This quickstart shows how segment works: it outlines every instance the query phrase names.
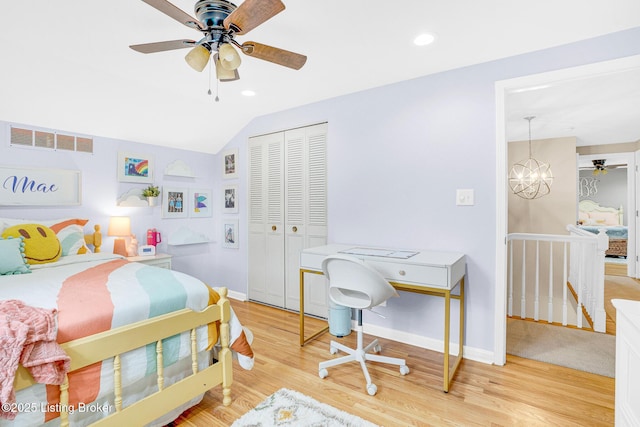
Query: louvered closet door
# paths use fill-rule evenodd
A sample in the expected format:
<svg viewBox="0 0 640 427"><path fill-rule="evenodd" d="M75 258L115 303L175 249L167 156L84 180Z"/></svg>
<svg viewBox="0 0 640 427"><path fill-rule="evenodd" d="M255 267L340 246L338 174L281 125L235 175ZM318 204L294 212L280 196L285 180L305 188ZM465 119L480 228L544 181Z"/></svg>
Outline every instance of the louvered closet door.
<svg viewBox="0 0 640 427"><path fill-rule="evenodd" d="M309 247L325 245L327 240L327 168L326 163L327 123L285 131L285 252L286 309L299 310L299 259L301 250ZM327 282L322 276L308 275L305 278L305 309L307 313L323 317L327 317Z"/></svg>
<svg viewBox="0 0 640 427"><path fill-rule="evenodd" d="M248 221L248 255L249 259L248 274L248 282L249 299L282 307L285 303L285 277L283 265L285 261L283 225L284 213L284 133L278 133L250 138L249 143L249 198Z"/></svg>

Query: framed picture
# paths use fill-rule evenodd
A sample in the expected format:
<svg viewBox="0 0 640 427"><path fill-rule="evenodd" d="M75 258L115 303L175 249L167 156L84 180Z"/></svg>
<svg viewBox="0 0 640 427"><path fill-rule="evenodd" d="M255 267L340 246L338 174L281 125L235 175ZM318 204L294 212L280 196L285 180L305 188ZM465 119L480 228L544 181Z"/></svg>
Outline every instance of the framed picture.
<svg viewBox="0 0 640 427"><path fill-rule="evenodd" d="M223 205L223 213L237 213L238 209L237 186L235 185L230 185L228 186L224 186L223 191L223 198L224 196Z"/></svg>
<svg viewBox="0 0 640 427"><path fill-rule="evenodd" d="M151 183L153 180L153 170L154 164L152 156L143 154L124 152L118 152L118 181L123 182L146 183Z"/></svg>
<svg viewBox="0 0 640 427"><path fill-rule="evenodd" d="M237 178L238 154L238 148L234 149L223 152L222 159L223 157L223 178L229 179L230 178Z"/></svg>
<svg viewBox="0 0 640 427"><path fill-rule="evenodd" d="M183 188L179 188L163 187L162 206L162 218L183 218L188 216L188 190Z"/></svg>
<svg viewBox="0 0 640 427"><path fill-rule="evenodd" d="M238 219L223 219L223 248L239 249L238 230Z"/></svg>
<svg viewBox="0 0 640 427"><path fill-rule="evenodd" d="M189 215L192 217L212 217L212 203L211 190L207 189L191 189L190 194Z"/></svg>
<svg viewBox="0 0 640 427"><path fill-rule="evenodd" d="M80 205L82 192L81 185L82 178L80 170L69 170L4 166L0 166L0 205L48 206Z"/></svg>

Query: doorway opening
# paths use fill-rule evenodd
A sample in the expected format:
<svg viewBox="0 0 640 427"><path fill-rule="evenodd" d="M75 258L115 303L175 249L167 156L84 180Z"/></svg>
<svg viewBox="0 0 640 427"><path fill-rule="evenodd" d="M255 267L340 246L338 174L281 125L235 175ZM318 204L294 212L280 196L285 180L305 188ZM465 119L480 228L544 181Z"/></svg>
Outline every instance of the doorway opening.
<svg viewBox="0 0 640 427"><path fill-rule="evenodd" d="M507 272L507 248L506 244L508 211L507 196L507 184L506 180L508 172L507 155L507 140L508 107L506 103L507 95L516 91L533 91L537 88L544 88L578 80L605 76L625 72L640 73L640 55L625 58L528 76L496 82L496 196L496 278L494 336L494 364L503 366L506 361L506 294ZM633 197L634 203L633 210L635 213L635 193L637 187L633 178ZM636 221L631 221L633 225L635 234ZM633 247L633 260L637 248Z"/></svg>

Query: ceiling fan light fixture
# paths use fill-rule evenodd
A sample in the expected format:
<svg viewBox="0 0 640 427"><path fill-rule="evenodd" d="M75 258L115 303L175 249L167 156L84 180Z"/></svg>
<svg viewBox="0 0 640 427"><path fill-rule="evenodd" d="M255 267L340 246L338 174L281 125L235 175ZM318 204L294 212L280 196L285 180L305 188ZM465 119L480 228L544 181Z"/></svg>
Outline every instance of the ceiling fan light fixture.
<svg viewBox="0 0 640 427"><path fill-rule="evenodd" d="M199 72L202 72L209 60L210 55L210 51L206 47L202 45L195 46L185 57L185 60L190 67Z"/></svg>
<svg viewBox="0 0 640 427"><path fill-rule="evenodd" d="M594 166L593 175L597 176L597 175L601 174L604 175L608 173L607 169L605 165L606 159L598 159L596 160L592 160L592 162Z"/></svg>
<svg viewBox="0 0 640 427"><path fill-rule="evenodd" d="M227 70L232 71L236 69L240 66L241 62L241 58L237 51L230 44L226 43L219 46L218 52L220 60L221 66Z"/></svg>
<svg viewBox="0 0 640 427"><path fill-rule="evenodd" d="M239 78L237 70L229 70L223 67L218 53L214 55L214 60L216 71L216 78L220 81L224 82L225 81L231 81L236 80Z"/></svg>

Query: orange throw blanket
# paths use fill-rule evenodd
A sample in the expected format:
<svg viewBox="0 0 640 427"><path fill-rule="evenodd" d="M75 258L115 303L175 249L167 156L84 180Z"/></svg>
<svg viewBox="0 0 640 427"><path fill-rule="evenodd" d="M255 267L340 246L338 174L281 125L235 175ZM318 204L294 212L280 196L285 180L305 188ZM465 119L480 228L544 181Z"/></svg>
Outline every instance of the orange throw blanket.
<svg viewBox="0 0 640 427"><path fill-rule="evenodd" d="M14 381L19 362L29 370L35 381L47 384L62 384L70 366L70 359L56 342L57 329L55 316L58 310L31 307L18 300L5 300L0 302L0 401L3 405L0 414L0 418L13 419L17 416L15 411L4 411L12 408L11 404L15 403Z"/></svg>
<svg viewBox="0 0 640 427"><path fill-rule="evenodd" d="M230 320L230 348L234 351L234 356L245 370L251 370L254 365L254 355L249 341L246 336L244 329L235 315L233 313ZM217 342L219 335L219 320L213 324L209 324L208 327L209 344L208 349L212 349ZM220 298L219 294L212 288L208 286L209 298L208 305L216 304Z"/></svg>

